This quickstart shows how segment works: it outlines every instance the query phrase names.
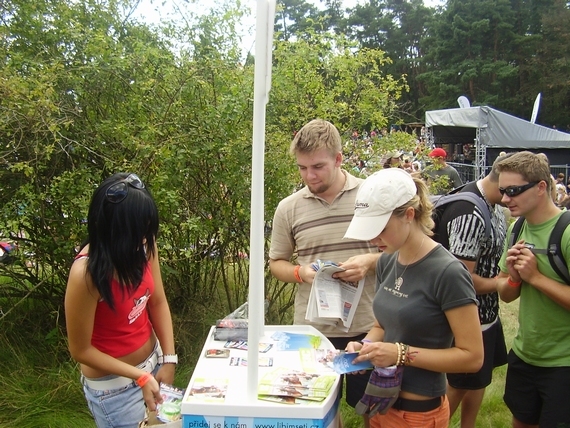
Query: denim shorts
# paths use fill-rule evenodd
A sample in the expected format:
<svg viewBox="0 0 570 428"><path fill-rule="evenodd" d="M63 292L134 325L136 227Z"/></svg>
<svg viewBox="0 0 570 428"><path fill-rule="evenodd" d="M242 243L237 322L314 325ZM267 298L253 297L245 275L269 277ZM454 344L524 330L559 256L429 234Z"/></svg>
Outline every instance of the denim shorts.
<svg viewBox="0 0 570 428"><path fill-rule="evenodd" d="M98 428L138 428L140 422L145 418L146 408L141 388L133 381L127 385L116 389L101 390L92 388L86 384L82 375L83 387L88 406L94 418ZM106 381L119 378L113 374L96 379L90 379L96 381ZM160 367L159 363L152 369L152 374L155 375ZM158 351L156 347L150 357ZM145 362L138 366L144 366Z"/></svg>

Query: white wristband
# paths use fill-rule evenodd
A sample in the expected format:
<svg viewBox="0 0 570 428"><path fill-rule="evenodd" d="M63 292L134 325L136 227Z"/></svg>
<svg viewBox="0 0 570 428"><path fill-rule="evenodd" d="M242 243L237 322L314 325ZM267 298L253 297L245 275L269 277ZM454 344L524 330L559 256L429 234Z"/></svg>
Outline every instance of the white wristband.
<svg viewBox="0 0 570 428"><path fill-rule="evenodd" d="M178 358L177 354L166 354L158 357L158 360L159 364L178 364Z"/></svg>

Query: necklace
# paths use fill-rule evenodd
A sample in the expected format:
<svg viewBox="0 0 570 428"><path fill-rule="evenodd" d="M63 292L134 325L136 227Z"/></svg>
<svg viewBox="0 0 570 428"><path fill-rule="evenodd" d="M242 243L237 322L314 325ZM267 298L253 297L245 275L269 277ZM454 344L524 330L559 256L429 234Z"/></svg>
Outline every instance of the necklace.
<svg viewBox="0 0 570 428"><path fill-rule="evenodd" d="M418 256L425 240L425 234L424 236L416 254L410 263L406 265L401 275L397 276L397 260L396 258L396 263L394 265L394 269L396 278L394 286L396 291L400 291L400 287L402 286L404 281L403 277L407 269L415 260Z"/></svg>

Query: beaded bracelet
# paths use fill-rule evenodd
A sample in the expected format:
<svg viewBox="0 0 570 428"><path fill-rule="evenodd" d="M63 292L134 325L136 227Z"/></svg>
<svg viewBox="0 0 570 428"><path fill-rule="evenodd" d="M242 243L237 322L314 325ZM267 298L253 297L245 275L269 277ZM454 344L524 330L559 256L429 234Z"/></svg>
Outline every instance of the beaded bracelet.
<svg viewBox="0 0 570 428"><path fill-rule="evenodd" d="M409 349L409 345L404 344L402 343L396 342L397 350L397 358L396 365L399 366L406 365L406 366L410 364L410 362L408 354Z"/></svg>
<svg viewBox="0 0 570 428"><path fill-rule="evenodd" d="M136 381L137 385L142 388L153 376L151 373L145 373L139 377Z"/></svg>
<svg viewBox="0 0 570 428"><path fill-rule="evenodd" d="M403 348L403 354L404 356L403 365L407 366L410 365L411 361L409 357L409 345L405 344L402 344Z"/></svg>

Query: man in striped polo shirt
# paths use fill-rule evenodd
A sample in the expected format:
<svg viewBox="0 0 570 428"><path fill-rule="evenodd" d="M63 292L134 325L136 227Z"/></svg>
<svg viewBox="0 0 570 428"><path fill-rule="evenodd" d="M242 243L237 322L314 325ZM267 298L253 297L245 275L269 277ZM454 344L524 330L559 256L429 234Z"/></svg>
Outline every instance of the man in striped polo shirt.
<svg viewBox="0 0 570 428"><path fill-rule="evenodd" d="M289 151L296 159L300 174L305 186L279 203L274 216L271 243L269 253L271 273L279 280L298 284L295 301L294 324L311 325L325 335L337 349L345 349L347 342L362 339L372 326L374 321L372 307L375 279L374 272L367 270L379 256L378 249L367 242L354 240L342 240L353 216L355 200L358 188L363 180L355 177L342 169L342 147L340 134L334 125L324 120L316 119L308 123L295 135ZM347 270L336 275L344 280L357 281L366 276L364 289L348 333L335 326L307 321L305 317L311 285L316 273L311 265L318 260L340 263ZM347 376L346 400L353 408L363 396L368 380L368 375L351 375Z"/></svg>

